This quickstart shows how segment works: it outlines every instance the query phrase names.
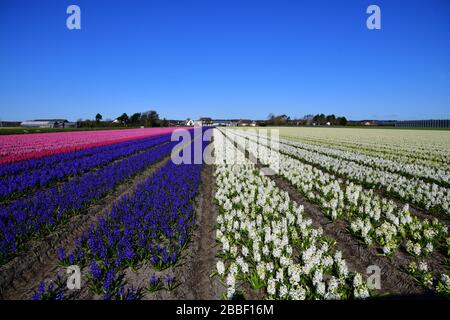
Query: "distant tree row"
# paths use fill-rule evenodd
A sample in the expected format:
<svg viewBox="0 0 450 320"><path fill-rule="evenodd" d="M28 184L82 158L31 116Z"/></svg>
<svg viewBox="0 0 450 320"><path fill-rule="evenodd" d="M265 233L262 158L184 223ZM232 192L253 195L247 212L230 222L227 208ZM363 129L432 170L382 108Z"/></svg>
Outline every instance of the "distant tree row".
<svg viewBox="0 0 450 320"><path fill-rule="evenodd" d="M135 127L139 126L152 127L166 127L170 125L169 121L164 118L161 120L158 113L153 110L141 113L135 113L130 116L126 113L124 113L116 119L118 121L114 121L109 119L103 121L103 116L98 112L95 117L95 121L87 119L85 120L78 120L77 123L79 127L101 127L122 126L126 126Z"/></svg>
<svg viewBox="0 0 450 320"><path fill-rule="evenodd" d="M315 123L319 125L325 125L329 123L331 125L347 125L348 121L347 121L346 117L337 117L333 114L330 115L318 114L313 117L313 123Z"/></svg>
<svg viewBox="0 0 450 320"><path fill-rule="evenodd" d="M259 121L257 125L281 126L288 125L294 126L305 125L328 125L326 124L335 125L341 125L345 126L348 122L346 117L337 117L333 114L329 115L319 114L306 116L302 118L292 118L284 114L280 115L269 114L267 121Z"/></svg>
<svg viewBox="0 0 450 320"><path fill-rule="evenodd" d="M291 120L290 117L284 114L283 115L279 115L269 114L268 119L265 124L268 125L280 126L289 124L290 120Z"/></svg>

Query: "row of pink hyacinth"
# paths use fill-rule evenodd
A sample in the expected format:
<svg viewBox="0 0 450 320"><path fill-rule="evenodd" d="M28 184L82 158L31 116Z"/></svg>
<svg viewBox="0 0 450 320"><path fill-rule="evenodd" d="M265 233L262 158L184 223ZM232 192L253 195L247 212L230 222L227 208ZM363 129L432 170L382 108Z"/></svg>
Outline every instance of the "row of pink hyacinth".
<svg viewBox="0 0 450 320"><path fill-rule="evenodd" d="M50 155L116 143L147 137L151 137L169 133L181 127L173 128L149 128L133 129L111 130L87 131L32 134L6 135L0 136L0 164L32 159Z"/></svg>

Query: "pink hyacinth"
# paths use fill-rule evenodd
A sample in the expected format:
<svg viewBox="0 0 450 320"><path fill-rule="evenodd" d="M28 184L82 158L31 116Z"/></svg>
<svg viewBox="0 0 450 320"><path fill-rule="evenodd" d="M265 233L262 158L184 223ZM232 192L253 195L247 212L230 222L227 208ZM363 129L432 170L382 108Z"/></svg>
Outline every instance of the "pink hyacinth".
<svg viewBox="0 0 450 320"><path fill-rule="evenodd" d="M66 152L122 142L142 138L156 136L169 133L179 128L156 128L112 130L66 132L31 134L7 135L0 136L0 164L36 158Z"/></svg>

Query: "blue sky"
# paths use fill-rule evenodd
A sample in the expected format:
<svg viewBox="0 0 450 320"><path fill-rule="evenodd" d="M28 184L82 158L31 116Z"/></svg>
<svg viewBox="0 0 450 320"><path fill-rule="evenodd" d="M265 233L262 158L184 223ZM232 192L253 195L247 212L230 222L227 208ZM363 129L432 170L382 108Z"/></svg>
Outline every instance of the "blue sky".
<svg viewBox="0 0 450 320"><path fill-rule="evenodd" d="M298 117L311 113L333 113L353 119L399 119L450 118L450 0L409 1L403 0L374 1L218 0L199 1L195 0L126 1L82 0L0 0L0 120L19 120L50 117L61 117L70 119L93 118L98 111L106 118L114 118L121 114L156 109L162 117L177 119L204 116L219 118L244 118L265 119L269 113L282 114ZM382 30L367 30L366 25L366 7L374 3L381 7ZM81 7L81 30L67 30L66 25L66 9L71 3Z"/></svg>

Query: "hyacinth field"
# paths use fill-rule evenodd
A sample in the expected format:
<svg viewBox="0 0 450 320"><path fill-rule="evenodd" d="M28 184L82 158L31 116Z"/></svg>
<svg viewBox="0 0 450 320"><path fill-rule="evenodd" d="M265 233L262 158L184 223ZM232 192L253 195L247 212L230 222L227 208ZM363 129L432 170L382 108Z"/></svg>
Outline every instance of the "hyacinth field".
<svg viewBox="0 0 450 320"><path fill-rule="evenodd" d="M36 134L0 136L0 299L69 300L256 299L322 300L351 299L374 299L390 297L450 298L450 238L448 231L450 216L450 131L416 130L328 128L269 128L269 135L261 135L262 129L205 128L160 128ZM182 143L171 135L178 129L187 130L192 140ZM196 152L213 154L213 161L194 162ZM179 165L170 157L175 152L190 160ZM81 282L71 282L74 266Z"/></svg>

